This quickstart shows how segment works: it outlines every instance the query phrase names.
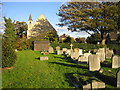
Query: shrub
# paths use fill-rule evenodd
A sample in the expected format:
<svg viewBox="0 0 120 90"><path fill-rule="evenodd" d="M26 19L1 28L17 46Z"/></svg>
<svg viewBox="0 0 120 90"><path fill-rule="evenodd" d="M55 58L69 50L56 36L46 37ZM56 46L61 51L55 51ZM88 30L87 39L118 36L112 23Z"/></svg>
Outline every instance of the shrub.
<svg viewBox="0 0 120 90"><path fill-rule="evenodd" d="M3 38L2 45L2 68L6 67L10 67L14 65L17 58L16 54L15 49L12 48L11 44L8 40L4 40Z"/></svg>

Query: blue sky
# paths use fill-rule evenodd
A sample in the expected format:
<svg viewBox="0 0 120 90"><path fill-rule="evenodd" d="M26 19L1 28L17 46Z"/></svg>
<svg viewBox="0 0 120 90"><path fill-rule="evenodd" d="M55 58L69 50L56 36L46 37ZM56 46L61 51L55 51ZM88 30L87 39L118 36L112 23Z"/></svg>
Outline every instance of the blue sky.
<svg viewBox="0 0 120 90"><path fill-rule="evenodd" d="M67 30L67 27L60 28L60 27L55 24L58 24L59 23L59 19L60 17L55 14L59 12L58 11L59 7L64 3L62 2L4 2L3 5L3 16L5 16L9 18L9 17L13 20L19 21L23 21L27 22L30 12L32 14L33 22L41 15L39 14L44 14L45 16L48 20L53 26L57 31L59 36L60 35L61 35L65 33L71 36L76 38L77 37L86 37L89 35L84 32L76 33L78 32L71 32Z"/></svg>

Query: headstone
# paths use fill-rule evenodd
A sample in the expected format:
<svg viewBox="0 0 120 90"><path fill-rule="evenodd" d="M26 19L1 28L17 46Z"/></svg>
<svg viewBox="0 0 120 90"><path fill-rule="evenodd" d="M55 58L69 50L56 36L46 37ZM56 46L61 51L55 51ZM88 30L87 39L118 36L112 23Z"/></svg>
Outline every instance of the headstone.
<svg viewBox="0 0 120 90"><path fill-rule="evenodd" d="M120 56L113 56L112 61L112 68L119 68L120 66Z"/></svg>
<svg viewBox="0 0 120 90"><path fill-rule="evenodd" d="M72 52L71 54L71 58L74 59L78 59L79 57L79 53L77 52Z"/></svg>
<svg viewBox="0 0 120 90"><path fill-rule="evenodd" d="M58 50L57 53L57 55L59 55L63 54L63 51L62 50Z"/></svg>
<svg viewBox="0 0 120 90"><path fill-rule="evenodd" d="M120 69L117 74L117 88L120 88Z"/></svg>
<svg viewBox="0 0 120 90"><path fill-rule="evenodd" d="M65 52L66 54L67 48L63 48L62 50L65 55Z"/></svg>
<svg viewBox="0 0 120 90"><path fill-rule="evenodd" d="M105 83L104 82L92 81L92 89L105 88Z"/></svg>
<svg viewBox="0 0 120 90"><path fill-rule="evenodd" d="M93 89L97 90L95 89L105 88L105 83L100 81L94 81L96 80L93 81L90 83L86 85L83 85L83 90L88 90L86 89L91 90L95 90Z"/></svg>
<svg viewBox="0 0 120 90"><path fill-rule="evenodd" d="M114 54L113 50L109 50L109 48L106 48L106 58L112 58L113 53Z"/></svg>
<svg viewBox="0 0 120 90"><path fill-rule="evenodd" d="M49 53L54 53L54 51L53 47L50 46L49 49Z"/></svg>
<svg viewBox="0 0 120 90"><path fill-rule="evenodd" d="M69 56L70 56L72 51L69 49L68 48L65 54Z"/></svg>
<svg viewBox="0 0 120 90"><path fill-rule="evenodd" d="M82 49L79 49L79 55L83 55L83 53Z"/></svg>
<svg viewBox="0 0 120 90"><path fill-rule="evenodd" d="M98 52L96 53L99 57L101 62L104 62L105 60L105 53L103 52Z"/></svg>
<svg viewBox="0 0 120 90"><path fill-rule="evenodd" d="M89 65L89 70L92 71L99 71L100 67L101 67L100 64L100 60L98 56L99 55L91 55L88 57Z"/></svg>
<svg viewBox="0 0 120 90"><path fill-rule="evenodd" d="M40 60L48 60L48 57L46 56L42 56L41 55Z"/></svg>
<svg viewBox="0 0 120 90"><path fill-rule="evenodd" d="M90 89L91 89L91 84L86 84L88 85L83 85L83 90Z"/></svg>
<svg viewBox="0 0 120 90"><path fill-rule="evenodd" d="M79 57L78 61L83 62L87 62L88 64L88 58L90 54L91 56L91 53L84 53L84 55L80 57Z"/></svg>
<svg viewBox="0 0 120 90"><path fill-rule="evenodd" d="M48 51L49 49L50 43L51 42L47 41L43 40L45 41L34 41L34 51Z"/></svg>
<svg viewBox="0 0 120 90"><path fill-rule="evenodd" d="M56 51L60 50L60 47L58 45L56 48Z"/></svg>
<svg viewBox="0 0 120 90"><path fill-rule="evenodd" d="M79 52L79 48L74 48L74 52Z"/></svg>

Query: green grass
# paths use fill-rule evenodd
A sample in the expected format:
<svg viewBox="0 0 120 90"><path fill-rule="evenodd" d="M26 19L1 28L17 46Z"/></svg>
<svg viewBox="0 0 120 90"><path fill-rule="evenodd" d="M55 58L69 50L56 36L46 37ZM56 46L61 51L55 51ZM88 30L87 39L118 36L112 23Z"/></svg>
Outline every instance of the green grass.
<svg viewBox="0 0 120 90"><path fill-rule="evenodd" d="M103 64L102 64L104 71L101 75L99 72L90 72L88 69L88 65L86 64L78 64L69 58L66 58L66 56L53 54L45 55L49 57L49 60L45 61L41 61L40 62L39 57L42 56L39 51L25 50L23 51L21 51L17 52L18 59L13 69L9 70L3 70L2 73L2 82L3 88L75 88L73 84L78 84L80 88L83 83L79 81L79 77L83 77L83 80L85 80L88 78L93 78L97 79L106 83L106 88L113 88L116 86L112 83L115 83L116 73L118 69L110 69L112 68L108 65L111 63L110 60L108 60ZM114 81L111 83L111 81L106 81L109 79ZM107 75L109 77L106 79ZM108 71L111 70L111 72ZM105 66L103 65L106 64ZM109 66L106 66L107 65Z"/></svg>

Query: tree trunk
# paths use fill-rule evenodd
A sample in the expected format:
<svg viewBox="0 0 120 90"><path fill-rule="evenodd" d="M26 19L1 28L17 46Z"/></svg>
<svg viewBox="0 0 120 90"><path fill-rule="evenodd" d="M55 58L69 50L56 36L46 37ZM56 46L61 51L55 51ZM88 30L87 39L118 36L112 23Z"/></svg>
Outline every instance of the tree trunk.
<svg viewBox="0 0 120 90"><path fill-rule="evenodd" d="M103 32L101 32L101 36L102 40L101 44L104 46L106 41L106 34Z"/></svg>
<svg viewBox="0 0 120 90"><path fill-rule="evenodd" d="M106 39L105 38L101 40L103 41L101 43L104 47Z"/></svg>

